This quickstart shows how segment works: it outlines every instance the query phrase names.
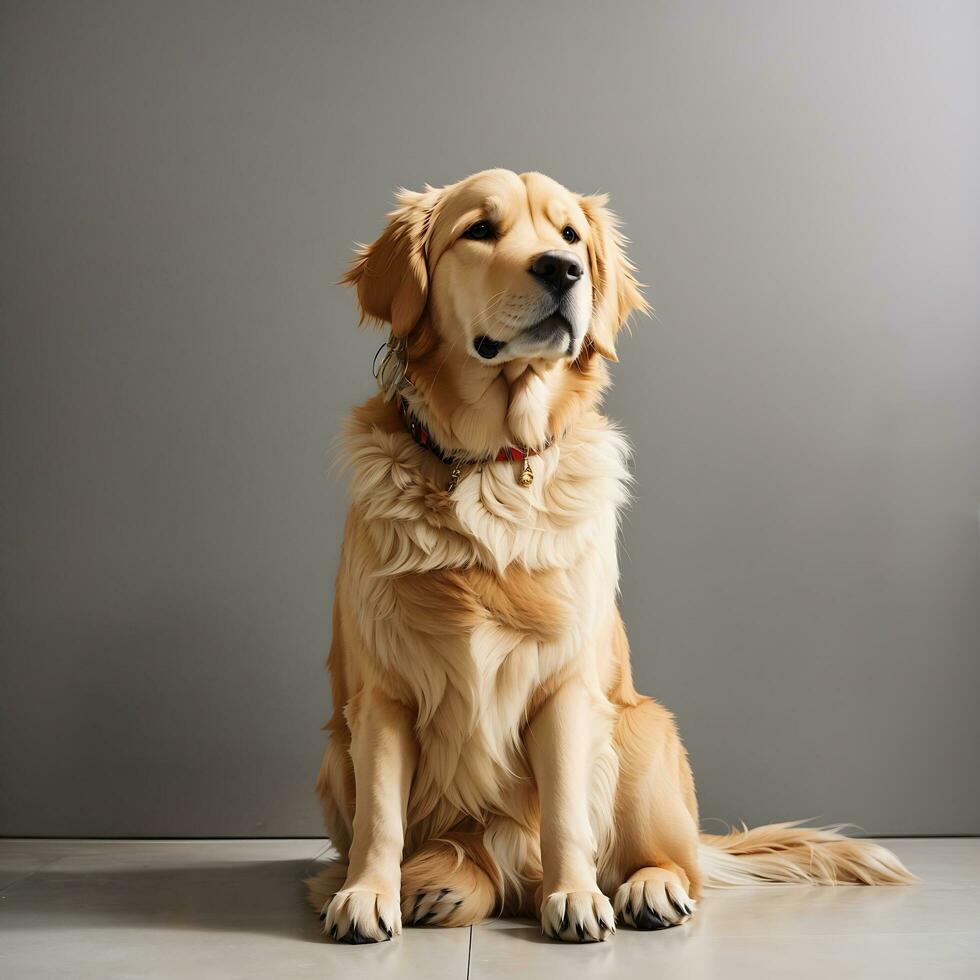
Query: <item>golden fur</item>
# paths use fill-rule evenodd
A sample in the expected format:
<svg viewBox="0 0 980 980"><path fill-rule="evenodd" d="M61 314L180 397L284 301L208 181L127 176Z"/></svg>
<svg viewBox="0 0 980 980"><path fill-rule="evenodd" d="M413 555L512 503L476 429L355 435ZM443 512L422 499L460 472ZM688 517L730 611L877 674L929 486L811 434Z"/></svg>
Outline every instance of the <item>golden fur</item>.
<svg viewBox="0 0 980 980"><path fill-rule="evenodd" d="M545 934L571 941L606 939L619 923L656 929L686 921L705 885L750 881L901 882L912 877L884 848L827 831L780 824L719 838L700 834L693 777L671 714L633 688L626 636L617 607L617 525L628 482L626 441L598 411L618 333L631 314L647 309L605 198L577 196L540 174L493 170L451 186L402 195L380 239L360 251L345 280L355 285L364 317L386 323L408 343L409 404L445 451L480 460L511 444L537 449L530 488L517 481L520 463L490 462L465 467L457 490L446 493L449 467L411 438L395 407L377 395L352 413L344 443L353 492L336 587L330 669L335 714L317 785L329 834L342 859L309 882L311 900L332 936L354 942L388 939L406 924L466 925L496 912L540 915ZM528 324L553 301L529 268L536 255L557 250L580 276L560 301L566 325L555 336ZM481 335L504 346L490 359L477 353ZM474 239L479 222L489 222L491 237Z"/></svg>

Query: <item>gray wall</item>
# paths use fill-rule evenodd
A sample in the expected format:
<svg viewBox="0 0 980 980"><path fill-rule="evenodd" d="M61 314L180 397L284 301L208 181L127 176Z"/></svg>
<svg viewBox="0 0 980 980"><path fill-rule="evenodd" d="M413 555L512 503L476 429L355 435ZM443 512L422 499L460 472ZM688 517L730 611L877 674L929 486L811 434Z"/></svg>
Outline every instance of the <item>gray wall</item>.
<svg viewBox="0 0 980 980"><path fill-rule="evenodd" d="M349 405L373 393L370 365L378 336L356 331L351 295L333 284L354 242L377 234L395 186L447 182L490 165L543 170L576 189L611 191L658 314L625 338L609 407L636 442L637 499L623 527L623 602L640 686L675 709L693 757L705 815L754 822L794 817L851 820L876 833L980 832L978 665L978 12L971 3L440 3L4 3L0 31L2 194L2 676L0 680L0 831L36 835L306 835L321 831L312 791L329 701L325 674L332 582L345 506L342 483L327 470L330 444Z"/></svg>

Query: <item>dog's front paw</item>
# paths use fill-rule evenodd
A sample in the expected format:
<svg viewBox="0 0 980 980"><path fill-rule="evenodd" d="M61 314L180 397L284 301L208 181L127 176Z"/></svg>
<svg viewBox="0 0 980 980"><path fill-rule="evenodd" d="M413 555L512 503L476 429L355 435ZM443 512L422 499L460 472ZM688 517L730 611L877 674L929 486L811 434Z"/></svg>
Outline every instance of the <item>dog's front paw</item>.
<svg viewBox="0 0 980 980"><path fill-rule="evenodd" d="M390 940L393 936L401 933L401 916L397 894L387 894L355 888L345 888L335 894L321 914L324 932L336 941L352 944L363 944Z"/></svg>
<svg viewBox="0 0 980 980"><path fill-rule="evenodd" d="M615 932L615 920L610 902L602 892L580 891L576 892L556 892L547 896L541 906L542 931L548 937L567 942L587 943L604 941Z"/></svg>
<svg viewBox="0 0 980 980"><path fill-rule="evenodd" d="M620 920L639 930L648 931L663 929L683 923L692 915L695 903L688 895L679 876L670 870L661 868L645 868L637 872L617 890L614 899L615 910Z"/></svg>

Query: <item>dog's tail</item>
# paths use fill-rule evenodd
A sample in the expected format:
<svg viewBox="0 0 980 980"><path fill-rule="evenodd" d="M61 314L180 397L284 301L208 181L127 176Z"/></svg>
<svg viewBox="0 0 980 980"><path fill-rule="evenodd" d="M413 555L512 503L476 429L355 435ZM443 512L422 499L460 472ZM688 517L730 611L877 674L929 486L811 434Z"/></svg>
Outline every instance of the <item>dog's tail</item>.
<svg viewBox="0 0 980 980"><path fill-rule="evenodd" d="M734 830L726 835L700 834L699 861L707 887L722 887L770 883L800 883L831 885L846 883L872 885L912 883L916 879L892 852L872 841L849 838L840 833L840 828L817 828L805 827L799 821L773 824L751 829Z"/></svg>

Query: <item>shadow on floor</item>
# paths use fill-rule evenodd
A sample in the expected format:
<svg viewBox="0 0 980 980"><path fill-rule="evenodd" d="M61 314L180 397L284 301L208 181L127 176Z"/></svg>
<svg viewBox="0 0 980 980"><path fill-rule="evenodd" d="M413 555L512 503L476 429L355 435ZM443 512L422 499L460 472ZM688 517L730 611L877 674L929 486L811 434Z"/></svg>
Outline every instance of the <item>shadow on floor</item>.
<svg viewBox="0 0 980 980"><path fill-rule="evenodd" d="M303 860L151 866L59 870L56 863L12 885L3 895L3 928L48 930L132 927L263 934L317 943L330 942L321 935L318 917L307 902L303 880L320 870L324 863Z"/></svg>

